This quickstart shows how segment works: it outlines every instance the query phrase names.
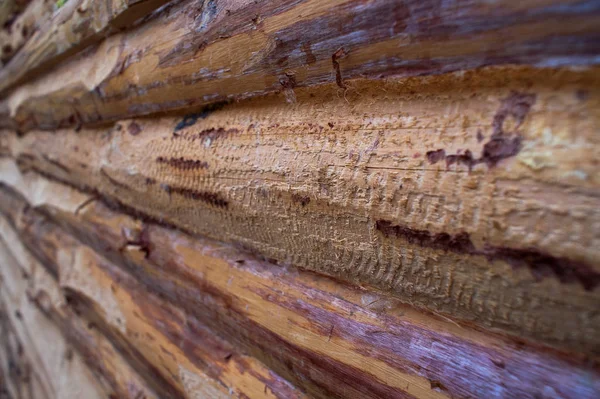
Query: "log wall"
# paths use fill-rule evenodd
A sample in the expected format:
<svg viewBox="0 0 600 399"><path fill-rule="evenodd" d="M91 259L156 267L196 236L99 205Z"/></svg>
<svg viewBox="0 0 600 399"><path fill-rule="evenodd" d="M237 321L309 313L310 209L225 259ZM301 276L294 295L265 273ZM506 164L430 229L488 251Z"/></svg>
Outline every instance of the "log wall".
<svg viewBox="0 0 600 399"><path fill-rule="evenodd" d="M600 396L600 315L600 180L598 175L600 114L600 9L594 1L453 2L329 1L70 1L53 3L34 0L14 13L0 36L0 43L11 43L0 72L0 325L3 352L0 356L0 397L19 398L266 398L472 398L594 398Z"/></svg>

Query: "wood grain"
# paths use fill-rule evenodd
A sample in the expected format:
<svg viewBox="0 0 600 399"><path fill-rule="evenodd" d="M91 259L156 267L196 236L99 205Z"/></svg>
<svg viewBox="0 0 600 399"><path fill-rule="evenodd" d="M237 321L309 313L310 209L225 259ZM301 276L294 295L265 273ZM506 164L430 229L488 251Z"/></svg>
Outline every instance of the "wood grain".
<svg viewBox="0 0 600 399"><path fill-rule="evenodd" d="M10 268L16 265L28 276L27 290L19 297L30 306L35 306L34 312L39 314L38 319L45 319L45 324L41 323L26 325L27 334L41 334L36 332L39 328L57 330L61 332L52 336L46 333L44 345L50 342L59 346L52 352L43 346L38 349L42 356L54 353L60 356L60 367L55 370L44 370L43 366L36 362L32 367L33 371L49 373L49 383L56 386L49 397L55 398L76 397L94 397L92 392L94 385L89 383L89 378L81 378L71 370L80 368L85 373L92 371L97 379L96 384L102 388L100 397L113 397L137 399L141 397L152 399L157 397L148 387L146 383L129 365L106 338L95 329L93 325L78 317L66 303L65 298L58 285L35 259L16 260L11 251L3 244L2 259L11 260ZM7 229L4 225L2 233L3 237L7 236ZM19 242L11 241L11 246L19 246ZM20 265L23 261L28 262L26 267ZM5 284L13 284L13 281L5 281ZM55 323L48 328L49 321ZM62 344L63 339L69 344ZM26 253L20 248L21 254ZM8 237L12 236L8 231ZM58 350L63 347L63 351Z"/></svg>
<svg viewBox="0 0 600 399"><path fill-rule="evenodd" d="M434 0L397 2L389 0L375 0L366 4L361 0L290 0L275 2L233 1L228 0L203 2L188 0L165 10L155 19L127 33L112 36L95 48L62 64L50 74L21 85L8 97L3 107L9 111L2 123L22 131L91 124L206 104L229 99L240 99L279 91L337 81L340 90L346 90L349 80L360 77L377 78L434 74L500 64L525 64L544 67L596 65L599 48L600 9L595 1L571 2L545 0L484 2L472 0L459 2Z"/></svg>
<svg viewBox="0 0 600 399"><path fill-rule="evenodd" d="M188 237L181 233L111 211L98 201L84 201L82 206L75 206L78 214L52 206L28 207L23 197L4 185L1 195L2 213L18 228L21 240L47 264L56 265L56 248L65 248L71 241L65 231L105 256L174 306L198 317L211 328L241 349L246 350L311 394L318 397L346 397L354 395L365 397L482 397L535 397L545 392L567 397L594 397L600 388L595 369L547 350L536 350L488 333L481 333L417 311L388 296L338 283L332 280L289 268L285 269L254 258L229 246L209 240ZM129 285L116 268L112 278L120 304L125 304ZM48 183L45 190L52 193L48 198L57 198L64 187ZM87 254L77 270L101 265ZM131 320L139 321L145 311L137 307L137 316L133 313L122 318L129 327ZM111 285L98 279L98 273L87 271L86 275L100 282L94 286ZM153 320L170 320L172 316L152 312ZM40 194L34 185L29 185L27 196ZM23 178L43 181L39 176L29 173ZM64 231L51 226L57 222Z"/></svg>
<svg viewBox="0 0 600 399"><path fill-rule="evenodd" d="M347 100L336 95L336 85L311 89L295 89L297 104L289 106L282 95L228 105L221 110L206 110L185 116L126 120L106 128L31 132L23 137L4 133L4 151L18 161L23 170L34 169L138 213L189 232L232 243L284 265L293 265L390 292L405 302L490 328L585 353L599 354L598 290L600 234L597 163L598 159L599 94L596 70L587 72L494 68L470 73L398 80L356 82Z"/></svg>
<svg viewBox="0 0 600 399"><path fill-rule="evenodd" d="M42 398L55 399L84 396L91 399L98 399L106 397L114 391L98 381L80 354L72 349L76 343L65 338L57 327L29 299L27 293L36 284L44 284L47 290L52 290L52 285L30 264L21 265L8 249L5 239L6 222L2 219L2 239L0 239L0 254L2 261L0 269L0 307L2 311L0 322L2 349L0 353L1 363L0 368L5 374L6 385L0 384L0 388L6 388L11 398L36 399ZM96 354L96 359L100 361L106 359L103 351ZM86 348L93 351L103 347L99 346ZM19 241L9 243L13 246L19 246Z"/></svg>
<svg viewBox="0 0 600 399"><path fill-rule="evenodd" d="M146 383L163 397L195 398L200 397L223 398L229 397L266 398L303 398L302 394L251 357L242 355L232 346L218 337L193 317L188 316L149 293L131 278L55 227L44 221L30 219L16 223L31 234L28 239L21 235L24 243L38 256L48 273L59 280L68 308L60 308L49 303L46 284L40 285L38 291L28 295L62 328L64 333L76 347L81 346L81 350L93 369L99 369L116 396L137 398L144 393L132 377L118 368L126 369L127 363L112 360L115 352L125 356L137 372L142 373ZM103 345L90 346L91 334L100 334L110 338L117 350L97 352ZM19 246L21 241L13 236L10 243ZM79 317L85 317L85 324Z"/></svg>
<svg viewBox="0 0 600 399"><path fill-rule="evenodd" d="M158 8L166 4L169 0L70 0L57 10L53 2L45 0L35 0L17 20L13 28L0 31L0 43L10 46L5 53L3 49L3 60L8 61L0 71L0 92L4 92L8 89L39 73L46 73L56 64L83 49L103 40L111 34L136 25Z"/></svg>

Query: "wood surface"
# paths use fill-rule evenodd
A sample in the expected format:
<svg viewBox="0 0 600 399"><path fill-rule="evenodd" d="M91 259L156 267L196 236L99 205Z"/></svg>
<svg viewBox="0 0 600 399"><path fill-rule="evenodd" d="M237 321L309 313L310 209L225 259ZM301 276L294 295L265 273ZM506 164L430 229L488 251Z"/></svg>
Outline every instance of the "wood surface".
<svg viewBox="0 0 600 399"><path fill-rule="evenodd" d="M33 169L123 206L129 212L136 212L187 231L234 244L276 262L317 271L350 282L378 287L409 303L486 327L596 356L600 348L598 305L600 229L598 193L598 70L584 72L504 68L493 68L469 73L379 82L354 82L355 92L340 98L335 85L295 90L297 104L289 105L282 94L182 116L126 120L107 127L58 130L54 132L32 131L22 137L4 132L5 151L25 170Z"/></svg>
<svg viewBox="0 0 600 399"><path fill-rule="evenodd" d="M0 31L0 43L10 47L3 54L3 59L10 60L0 70L0 92L4 92L11 87L37 74L48 71L56 64L83 49L99 42L111 34L133 27L158 8L166 4L168 0L70 0L57 10L55 3L47 0L34 0L27 9L17 20L12 28Z"/></svg>
<svg viewBox="0 0 600 399"><path fill-rule="evenodd" d="M73 197L68 187L48 181L33 172L20 177L13 169L13 184L25 192L29 201L4 182L0 194L1 213L16 230L20 240L48 268L58 275L68 293L70 304L84 314L92 313L98 329L127 330L123 338L133 346L162 347L145 353L162 353L155 362L165 365L186 363L175 344L185 332L186 353L207 354L201 340L192 338L199 319L241 351L247 351L315 397L479 397L534 397L548 393L565 397L594 397L600 390L596 370L584 363L547 350L536 350L498 336L482 333L435 316L428 316L387 296L349 286L305 272L281 268L214 241L196 238L110 210L99 201L64 201ZM69 277L61 268L68 268L71 275L81 273L84 279ZM175 320L187 313L185 329ZM142 291L141 283L155 294ZM11 165L5 164L3 170L7 175Z"/></svg>
<svg viewBox="0 0 600 399"><path fill-rule="evenodd" d="M264 397L301 397L287 384L278 379L253 359L238 354L202 326L154 298L129 278L113 268L108 276L106 269L111 266L63 233L36 222L47 238L37 240L44 250L43 265L59 278L59 283L70 309L57 309L47 304L45 291L38 293L35 298L45 312L61 326L65 328L65 333L76 345L89 339L90 331L109 337L118 351L126 356L136 371L144 375L144 381L158 392L160 398L183 397L209 397L213 398L236 397L262 397L265 389L272 393ZM103 348L99 345L88 347L84 344L83 352L89 357L90 366L97 367L104 365L110 369L102 374L114 391L115 397L155 397L145 385L136 386L136 380L119 370L111 370L110 367L128 365L122 360L108 365L115 350L97 352ZM215 367L220 364L223 368L217 372Z"/></svg>
<svg viewBox="0 0 600 399"><path fill-rule="evenodd" d="M32 373L42 373L43 380L48 385L44 391L33 395L34 398L72 398L76 397L97 398L115 397L124 398L156 398L156 396L101 333L95 330L93 324L86 322L75 315L73 311L66 306L64 297L58 285L44 269L21 249L17 256L13 256L14 246L11 251L3 240L2 245L2 253L5 265L13 270L3 269L3 274L15 274L5 278L3 282L3 290L13 289L20 283L23 292L18 292L19 306L9 302L12 309L17 309L21 314L27 311L19 331L27 340L33 334L37 348L24 345L24 351L37 350L29 367ZM12 238L13 233L7 229L6 222L2 221L2 236ZM92 388L97 385L99 389L96 393ZM16 260L19 255L25 259ZM19 244L11 241L11 245Z"/></svg>
<svg viewBox="0 0 600 399"><path fill-rule="evenodd" d="M47 23L55 9L55 3L47 0L37 0L31 2L28 6L15 20L10 26L5 26L0 31L0 58L3 67L20 49L23 45L41 25Z"/></svg>
<svg viewBox="0 0 600 399"><path fill-rule="evenodd" d="M49 129L103 122L211 103L228 99L240 99L268 93L336 81L341 91L346 90L348 81L359 77L370 78L401 77L441 73L500 64L523 64L545 67L596 65L600 48L600 9L597 2L565 2L556 0L500 1L495 2L415 0L400 3L389 0L375 0L365 4L363 0L207 1L188 0L167 8L155 18L128 32L115 35L76 57L72 57L53 70L51 80L44 76L21 85L7 97L0 108L4 125L24 132L34 128Z"/></svg>
<svg viewBox="0 0 600 399"><path fill-rule="evenodd" d="M599 398L600 389L600 2L593 0L274 0L0 0L0 399L392 398Z"/></svg>
<svg viewBox="0 0 600 399"><path fill-rule="evenodd" d="M2 257L2 267L0 271L0 306L2 313L0 320L1 332L0 341L2 345L0 352L0 360L5 384L0 384L0 390L5 390L9 398L27 399L52 398L71 398L83 395L87 398L94 399L106 398L110 391L104 391L103 386L98 383L78 352L73 349L74 342L62 335L60 329L49 320L30 300L27 293L35 284L44 285L47 291L53 289L52 284L28 263L19 265L8 249L4 226L0 243L0 253ZM100 347L88 347L88 350L96 351ZM19 243L9 241L11 246Z"/></svg>

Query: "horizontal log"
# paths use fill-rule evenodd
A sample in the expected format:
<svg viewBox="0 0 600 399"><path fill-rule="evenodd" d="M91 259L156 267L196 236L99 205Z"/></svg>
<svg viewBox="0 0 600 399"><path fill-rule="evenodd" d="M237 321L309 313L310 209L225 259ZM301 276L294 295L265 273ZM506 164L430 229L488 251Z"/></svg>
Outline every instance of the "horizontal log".
<svg viewBox="0 0 600 399"><path fill-rule="evenodd" d="M47 303L46 285L40 287L41 293L31 295L59 326L66 327L74 323L73 328L64 330L65 335L78 345L83 341L85 357L98 369L107 359L99 358L86 345L92 331L98 330L109 337L121 353L125 354L134 367L162 397L180 397L184 398L207 397L214 398L237 397L254 397L301 398L305 396L251 357L245 356L201 325L201 323L162 301L142 288L133 280L64 233L42 221L29 220L22 225L31 235L24 240L40 259L50 274L58 278L62 289L66 291L67 303L79 314L84 314L89 322L88 328L79 326L80 321L69 312L54 308ZM127 374L122 374L117 381L109 380L116 391L128 387L133 388L133 381L126 381ZM117 393L117 397L137 397L141 392L131 389L125 395ZM47 237L41 241L37 234Z"/></svg>
<svg viewBox="0 0 600 399"><path fill-rule="evenodd" d="M238 245L284 265L294 265L391 292L403 301L480 325L564 348L598 355L600 318L595 311L599 303L600 251L599 176L596 172L597 121L594 116L600 101L597 70L582 72L495 68L464 74L402 80L356 82L350 105L336 95L335 84L314 89L296 89L297 106L290 107L279 97L259 99L187 116L129 120L104 128L47 132L35 131L21 137L4 132L3 152L17 160L23 170L32 169L116 203L129 212L136 212L181 229Z"/></svg>
<svg viewBox="0 0 600 399"><path fill-rule="evenodd" d="M24 242L35 248L50 248L58 246L49 242L68 240L57 230L48 230L55 221L68 232L106 257L174 305L198 317L237 346L248 351L285 376L315 396L345 396L352 392L363 397L392 396L431 397L435 396L468 397L493 396L535 397L542 392L553 392L566 397L594 397L599 389L596 371L548 350L537 350L488 333L481 333L416 311L392 298L341 284L328 279L259 261L231 247L205 239L192 239L181 233L110 211L98 201L84 203L75 214L52 207L30 208L21 196L6 186L0 191L2 211L17 227ZM52 264L52 251L43 250L38 256ZM51 190L58 196L58 184ZM458 371L457 364L466 366Z"/></svg>
<svg viewBox="0 0 600 399"><path fill-rule="evenodd" d="M35 0L14 25L15 29L6 29L0 33L0 43L9 39L10 51L4 54L11 60L0 71L0 92L4 92L8 89L41 72L46 72L61 61L73 55L84 48L102 40L107 36L118 31L135 26L144 17L146 17L169 0L118 0L114 1L70 0L56 11L54 3L46 0ZM21 50L13 56L17 49Z"/></svg>
<svg viewBox="0 0 600 399"><path fill-rule="evenodd" d="M54 10L55 6L54 2L43 0L36 0L31 2L28 6L15 20L13 24L4 27L0 31L0 50L1 48L0 60L2 61L3 67L0 71L4 70L4 65L20 50L23 45L41 25L45 24L50 18Z"/></svg>
<svg viewBox="0 0 600 399"><path fill-rule="evenodd" d="M57 350L53 352L60 355L59 359L61 366L54 370L57 365L48 365L50 370L41 370L51 375L51 383L56 388L49 390L54 393L48 397L59 398L81 396L83 391L86 397L94 397L92 391L94 386L89 384L89 377L80 378L72 369L87 373L93 372L103 389L100 397L113 397L137 399L141 397L150 399L158 397L148 387L146 383L129 365L106 338L93 328L92 324L86 322L76 315L68 305L56 281L31 257L22 257L26 252L19 247L22 260L13 255L14 249L9 250L4 243L2 249L3 259L12 261L4 264L2 273L14 272L26 281L26 291L19 293L18 298L29 306L36 306L33 312L38 314L37 319L43 319L44 323L26 324L26 334L30 335L41 328L53 331L59 330L62 336L56 334L52 335L47 333L42 337L44 343L52 342L66 348L64 351ZM8 239L12 248L22 246L3 220L2 231L3 242ZM15 281L6 279L3 288L10 286L13 290ZM48 356L47 349L43 346L38 349L41 355ZM53 322L55 326L48 327L48 320ZM71 383L64 385L66 377ZM43 365L35 364L34 369ZM10 267L15 270L5 270ZM82 359L87 366L82 365ZM70 366L64 368L65 363Z"/></svg>
<svg viewBox="0 0 600 399"><path fill-rule="evenodd" d="M72 243L73 239L60 232L56 232L55 239L44 242L59 248L59 253L72 252L74 261L68 266L72 272L70 278L76 278L80 284L67 286L68 298L71 303L119 346L123 353L139 357L137 369L149 368L169 397L194 398L198 397L221 398L235 397L244 398L304 398L302 394L255 359L242 354L231 345L218 337L194 317L189 316L150 293L133 279L80 244ZM45 257L51 264L63 268L65 264L58 264L59 259ZM114 311L114 304L105 300L112 297L118 307L118 312ZM83 282L94 287L93 295Z"/></svg>
<svg viewBox="0 0 600 399"><path fill-rule="evenodd" d="M37 399L41 398L56 399L81 396L84 391L86 398L95 399L105 398L114 391L107 386L99 384L90 371L79 352L73 350L75 342L67 341L58 328L37 309L33 303L28 300L27 293L32 285L44 279L37 270L32 272L30 264L21 266L8 249L8 245L4 240L4 224L0 248L0 254L2 261L0 268L0 307L2 311L0 322L2 348L0 355L3 361L0 365L0 371L7 374L9 397ZM95 357L103 358L103 354L99 353ZM52 344L52 350L48 350L48 344ZM19 243L11 242L12 246Z"/></svg>
<svg viewBox="0 0 600 399"><path fill-rule="evenodd" d="M165 10L155 19L127 33L113 36L85 55L65 61L49 76L43 76L17 88L1 108L9 111L2 119L5 126L24 131L35 128L48 129L109 121L275 92L285 91L293 103L293 88L336 82L341 92L351 88L350 80L359 77L373 78L434 74L500 64L524 64L544 67L596 65L600 48L600 9L596 2L573 2L569 4L556 0L512 2L508 1L486 2L471 0L441 6L438 0L397 2L389 0L376 0L366 4L361 0L289 0L276 2L226 1L198 3L194 0L188 0Z"/></svg>

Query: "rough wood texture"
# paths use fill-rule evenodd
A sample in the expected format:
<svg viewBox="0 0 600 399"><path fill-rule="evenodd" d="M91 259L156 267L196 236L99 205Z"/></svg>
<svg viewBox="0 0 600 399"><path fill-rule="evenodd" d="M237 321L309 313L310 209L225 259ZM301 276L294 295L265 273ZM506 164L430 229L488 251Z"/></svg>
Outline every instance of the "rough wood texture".
<svg viewBox="0 0 600 399"><path fill-rule="evenodd" d="M384 82L355 82L355 90L344 99L337 96L335 86L296 90L297 104L289 106L282 95L230 105L181 117L129 120L106 128L27 133L23 138L4 133L4 151L18 161L23 170L34 169L167 224L238 245L285 265L294 265L389 291L404 301L483 326L596 356L600 349L599 327L600 238L598 160L599 93L597 70L578 72L494 68L470 73Z"/></svg>
<svg viewBox="0 0 600 399"><path fill-rule="evenodd" d="M11 59L14 55L41 25L47 23L55 7L54 2L46 0L37 0L30 3L26 9L15 20L13 24L4 27L0 31L0 59L4 65ZM4 71L3 67L0 71Z"/></svg>
<svg viewBox="0 0 600 399"><path fill-rule="evenodd" d="M14 296L21 302L17 307L13 302L11 308L22 314L24 307L36 317L26 317L21 331L27 338L32 335L37 338L37 350L35 360L30 367L34 372L43 372L44 381L47 385L43 395L34 395L35 398L69 398L82 397L91 398L112 397L138 399L142 397L150 399L157 397L147 387L145 381L140 378L102 334L95 330L93 325L82 320L69 309L58 285L42 267L21 248L15 249L19 245L7 224L2 219L2 256L5 263L2 272L4 280L2 289L15 291L15 287L20 287L21 291ZM101 388L100 394L91 390L96 383L88 376L79 374L89 373L89 369L94 373ZM40 365L40 357L49 357L50 362ZM8 239L13 248L9 250L5 243ZM54 346L50 351L47 346L50 343ZM82 364L83 359L88 367Z"/></svg>
<svg viewBox="0 0 600 399"><path fill-rule="evenodd" d="M55 399L82 397L97 399L105 397L110 391L103 391L78 353L72 350L73 342L67 341L58 328L43 315L28 298L27 291L34 283L48 285L41 275L28 264L20 268L14 257L10 253L4 240L5 234L0 242L0 255L2 259L2 266L0 270L0 306L2 310L0 321L2 328L0 358L2 359L1 370L8 373L4 379L7 383L3 388L7 389L11 398L20 399L56 398ZM98 348L87 348L92 351ZM17 241L10 244L17 245Z"/></svg>
<svg viewBox="0 0 600 399"><path fill-rule="evenodd" d="M64 186L41 179L36 174L28 173L22 179L6 162L3 170L29 198L29 202L6 185L0 191L1 212L17 229L21 240L50 268L60 267L60 258L79 259L71 271L85 275L89 284L114 299L118 306L107 306L108 301L90 297L88 285L70 285L70 302L87 312L98 313L96 303L105 312L99 325L127 326L127 339L136 343L135 332L152 332L153 339L139 339L137 344L152 347L156 338L182 365L185 358L156 331L156 320L164 321L176 341L178 336L175 306L188 314L188 329L196 316L241 350L246 350L311 394L318 397L536 397L540 395L570 397L595 397L600 391L598 371L549 351L538 351L508 340L461 327L439 318L422 314L390 297L348 286L304 272L286 269L255 259L233 248L210 240L194 239L181 233L111 211L98 201L68 202L61 198L73 198ZM67 233L109 258L113 265L75 244ZM139 292L136 280L144 284L161 298ZM168 365L172 361L168 354L156 361ZM122 272L133 273L135 281ZM57 205L43 205L47 199ZM73 251L78 256L64 256ZM188 346L187 353L197 353Z"/></svg>
<svg viewBox="0 0 600 399"><path fill-rule="evenodd" d="M4 29L0 34L0 43L11 46L5 50L2 46L3 59L13 58L0 71L0 93L38 72L46 70L80 50L97 42L109 35L125 28L130 28L159 7L165 4L169 0L70 0L52 15L46 15L55 9L54 3L46 0L39 0L32 3L11 28ZM20 52L13 57L14 52L20 48Z"/></svg>
<svg viewBox="0 0 600 399"><path fill-rule="evenodd" d="M198 321L149 293L130 277L126 275L63 232L41 220L27 218L15 223L30 234L29 238L21 237L42 261L45 268L58 280L71 309L57 308L48 302L45 283L41 288L42 292L29 295L64 329L65 334L76 345L83 341L83 351L93 367L100 367L110 359L109 354L98 356L86 346L90 329L100 331L111 339L120 353L124 354L137 371L144 374L145 379L162 398L188 398L205 397L214 398L237 397L257 398L261 397L302 398L302 394L253 358L240 354L235 348L212 333ZM131 381L127 373L112 373L104 376L117 397L137 398L145 392L136 389L135 380ZM86 314L89 328L80 328L81 322L74 314ZM10 236L12 242L19 246L19 239ZM42 187L37 186L32 191L40 193ZM64 201L68 194L59 197ZM3 235L11 234L4 229Z"/></svg>
<svg viewBox="0 0 600 399"><path fill-rule="evenodd" d="M265 397L295 398L302 397L291 387L251 358L241 356L232 348L191 318L185 316L178 310L163 304L160 300L139 287L137 283L59 230L50 228L44 224L31 220L27 228L44 235L44 239L37 238L37 243L42 246L44 266L50 269L52 274L58 276L68 304L73 308L70 315L58 314L41 297L42 307L61 325L75 328L64 332L76 344L89 338L89 328L100 331L112 339L119 351L127 356L138 372L144 373L145 378L163 398L180 397L190 398L201 397L219 398L232 397L262 398L266 389L271 393ZM135 381L131 381L125 373L111 373L109 383L117 397L154 397L136 388ZM92 365L99 367L107 355L96 356L93 351L85 351ZM76 328L82 323L73 313L86 315L88 328Z"/></svg>
<svg viewBox="0 0 600 399"><path fill-rule="evenodd" d="M564 1L546 0L484 2L471 0L465 1L412 0L400 3L389 0L375 0L365 4L363 0L205 1L188 0L161 13L159 17L126 34L115 35L79 57L68 60L53 72L51 79L44 77L18 87L1 108L7 113L4 123L22 131L37 128L47 129L108 121L204 104L227 99L239 99L266 93L336 81L341 90L347 88L349 79L360 77L408 76L439 73L498 64L528 64L546 67L596 65L600 48L600 9L597 1L574 2L564 6Z"/></svg>
<svg viewBox="0 0 600 399"><path fill-rule="evenodd" d="M128 399L325 398L600 398L600 105L600 2L596 0L259 0L33 0L23 13L13 0L0 3L4 23L0 33L0 115L0 398L124 398Z"/></svg>

